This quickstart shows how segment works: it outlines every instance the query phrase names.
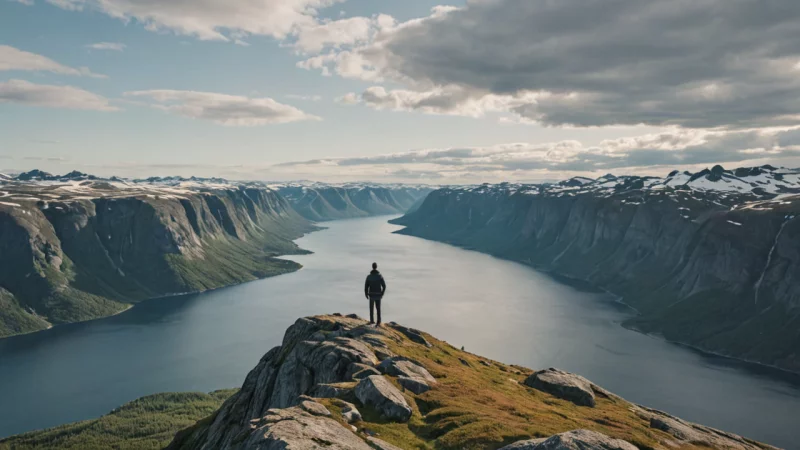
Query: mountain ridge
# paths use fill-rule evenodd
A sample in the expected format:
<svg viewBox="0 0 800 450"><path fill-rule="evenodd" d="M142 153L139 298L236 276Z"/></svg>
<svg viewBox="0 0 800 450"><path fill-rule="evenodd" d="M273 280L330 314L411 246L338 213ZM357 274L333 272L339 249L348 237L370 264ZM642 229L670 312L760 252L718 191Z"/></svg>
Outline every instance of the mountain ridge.
<svg viewBox="0 0 800 450"><path fill-rule="evenodd" d="M417 210L392 222L406 227L401 233L449 243L529 264L539 269L583 281L616 294L641 314L625 326L718 354L761 363L796 372L800 371L800 282L795 275L800 269L800 254L795 240L800 234L800 197L795 190L799 172L766 166L731 171L716 167L693 174L673 173L666 177L601 177L597 180L575 179L553 184L533 185L507 183L466 188L445 188L432 192Z"/></svg>
<svg viewBox="0 0 800 450"><path fill-rule="evenodd" d="M292 240L317 228L296 213L285 199L271 189L255 186L199 182L177 185L135 182L119 179L102 179L77 172L58 177L35 170L0 183L0 305L0 337L45 329L55 324L83 321L115 314L142 300L221 287L296 270L300 265L276 256L302 252Z"/></svg>
<svg viewBox="0 0 800 450"><path fill-rule="evenodd" d="M355 315L333 315L300 318L286 331L282 343L265 354L243 382L241 389L223 404L213 415L178 433L168 449L278 449L282 448L379 449L415 448L420 449L556 449L609 448L630 450L638 448L705 448L754 449L771 447L730 433L687 422L663 412L633 404L580 376L551 368L538 371L504 364L458 349L426 333L394 323L377 328Z"/></svg>

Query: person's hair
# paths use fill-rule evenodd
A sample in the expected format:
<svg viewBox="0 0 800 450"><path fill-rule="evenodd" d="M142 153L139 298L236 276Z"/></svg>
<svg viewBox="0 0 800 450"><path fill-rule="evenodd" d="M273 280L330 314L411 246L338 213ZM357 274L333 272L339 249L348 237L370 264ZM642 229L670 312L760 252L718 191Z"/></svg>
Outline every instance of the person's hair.
<svg viewBox="0 0 800 450"><path fill-rule="evenodd" d="M377 269L378 265L377 267L377 263L373 262L372 264L372 268L375 269Z"/></svg>

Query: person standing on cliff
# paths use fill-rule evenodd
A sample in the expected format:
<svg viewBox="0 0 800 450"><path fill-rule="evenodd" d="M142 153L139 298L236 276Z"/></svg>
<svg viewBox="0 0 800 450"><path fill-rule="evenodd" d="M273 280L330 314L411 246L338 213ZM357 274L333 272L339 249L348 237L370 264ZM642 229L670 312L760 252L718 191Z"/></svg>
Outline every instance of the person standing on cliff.
<svg viewBox="0 0 800 450"><path fill-rule="evenodd" d="M373 309L377 309L377 326L381 326L381 301L386 291L386 283L382 275L377 269L377 263L373 263L371 272L366 279L364 291L367 299L369 299L370 309L370 324L374 324Z"/></svg>

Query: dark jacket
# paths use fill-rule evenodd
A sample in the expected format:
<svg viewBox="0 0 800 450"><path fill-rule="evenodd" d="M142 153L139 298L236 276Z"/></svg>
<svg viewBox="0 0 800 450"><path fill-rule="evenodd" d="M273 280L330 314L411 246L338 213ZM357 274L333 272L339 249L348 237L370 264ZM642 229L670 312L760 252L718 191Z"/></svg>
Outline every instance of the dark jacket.
<svg viewBox="0 0 800 450"><path fill-rule="evenodd" d="M365 295L375 297L380 297L384 295L386 291L386 285L385 281L380 272L376 270L372 270L366 279L365 286Z"/></svg>

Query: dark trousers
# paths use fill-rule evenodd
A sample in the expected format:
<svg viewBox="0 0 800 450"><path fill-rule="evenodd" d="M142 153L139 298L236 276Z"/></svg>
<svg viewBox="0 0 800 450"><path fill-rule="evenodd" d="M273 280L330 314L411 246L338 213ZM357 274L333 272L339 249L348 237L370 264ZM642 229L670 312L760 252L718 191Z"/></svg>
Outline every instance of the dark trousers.
<svg viewBox="0 0 800 450"><path fill-rule="evenodd" d="M377 323L381 324L381 302L382 296L369 296L370 310L370 322L374 322L373 308L377 309Z"/></svg>

